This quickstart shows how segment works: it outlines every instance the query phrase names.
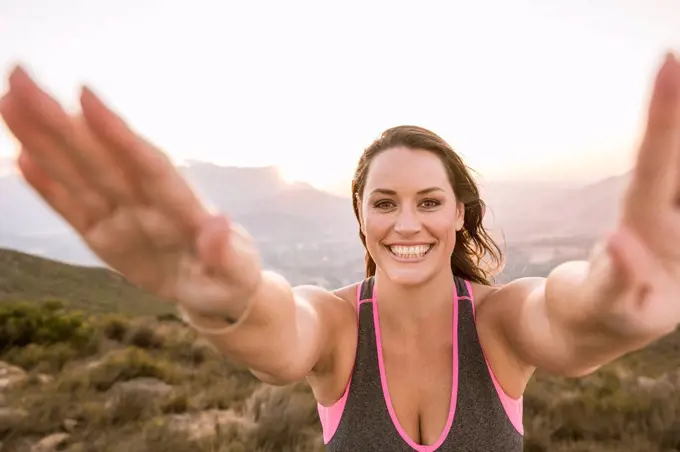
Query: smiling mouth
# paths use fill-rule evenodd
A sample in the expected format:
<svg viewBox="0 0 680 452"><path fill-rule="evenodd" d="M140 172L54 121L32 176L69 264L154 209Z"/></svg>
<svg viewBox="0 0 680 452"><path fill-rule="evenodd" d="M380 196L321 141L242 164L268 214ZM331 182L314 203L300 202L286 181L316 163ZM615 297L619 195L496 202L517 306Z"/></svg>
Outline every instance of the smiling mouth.
<svg viewBox="0 0 680 452"><path fill-rule="evenodd" d="M386 247L391 253L397 257L404 259L412 259L421 258L428 254L431 249L433 248L434 244L426 244L428 245L405 246L400 245L386 246Z"/></svg>

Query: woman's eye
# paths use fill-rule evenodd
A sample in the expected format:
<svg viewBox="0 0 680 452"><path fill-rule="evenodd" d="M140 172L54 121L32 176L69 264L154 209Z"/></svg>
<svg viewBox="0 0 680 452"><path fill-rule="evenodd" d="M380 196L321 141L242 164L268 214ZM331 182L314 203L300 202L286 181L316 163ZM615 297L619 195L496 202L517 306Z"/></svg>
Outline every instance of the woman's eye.
<svg viewBox="0 0 680 452"><path fill-rule="evenodd" d="M375 208L385 210L393 207L395 205L390 201L382 200L384 201L379 201L374 204L374 206Z"/></svg>
<svg viewBox="0 0 680 452"><path fill-rule="evenodd" d="M430 209L428 208L432 208L436 207L440 205L440 202L435 200L426 200L421 203L421 205L424 207Z"/></svg>

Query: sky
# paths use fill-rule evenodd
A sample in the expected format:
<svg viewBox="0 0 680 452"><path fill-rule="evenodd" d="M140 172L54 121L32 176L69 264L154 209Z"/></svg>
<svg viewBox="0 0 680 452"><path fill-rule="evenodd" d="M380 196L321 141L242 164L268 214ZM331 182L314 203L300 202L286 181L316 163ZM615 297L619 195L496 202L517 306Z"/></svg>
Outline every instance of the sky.
<svg viewBox="0 0 680 452"><path fill-rule="evenodd" d="M138 130L178 161L197 160L236 166L278 166L288 180L301 180L322 188L346 184L363 149L387 127L408 123L426 127L443 136L483 178L491 180L593 180L629 170L640 135L653 77L667 49L680 49L680 3L676 0L453 1L349 0L338 2L299 1L117 0L0 0L0 70L5 73L19 61L69 109L76 109L79 86L87 83ZM5 129L0 128L0 158L13 156L17 149ZM0 90L7 88L3 76Z"/></svg>

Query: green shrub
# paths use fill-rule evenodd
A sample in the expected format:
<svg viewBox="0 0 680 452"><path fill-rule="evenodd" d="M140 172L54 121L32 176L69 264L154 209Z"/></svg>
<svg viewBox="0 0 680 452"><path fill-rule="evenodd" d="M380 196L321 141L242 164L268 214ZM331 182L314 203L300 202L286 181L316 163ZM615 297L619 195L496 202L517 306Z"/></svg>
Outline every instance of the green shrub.
<svg viewBox="0 0 680 452"><path fill-rule="evenodd" d="M103 334L106 338L120 342L124 341L129 329L129 320L123 316L115 315L105 315L99 323Z"/></svg>
<svg viewBox="0 0 680 452"><path fill-rule="evenodd" d="M153 326L147 323L142 323L138 322L129 328L125 341L129 345L141 348L152 349L162 348L163 344L162 338L156 331L157 326Z"/></svg>
<svg viewBox="0 0 680 452"><path fill-rule="evenodd" d="M106 391L117 382L130 380L135 378L150 377L170 383L177 382L181 374L172 363L162 358L157 358L136 347L127 347L127 348L110 353L100 362L90 367L87 379L90 385L100 391Z"/></svg>
<svg viewBox="0 0 680 452"><path fill-rule="evenodd" d="M89 323L82 312L66 312L55 302L41 304L17 303L6 303L0 304L0 352L15 347L24 347L32 344L49 346L60 343L67 343L78 349L84 348L89 349L98 339L98 331Z"/></svg>
<svg viewBox="0 0 680 452"><path fill-rule="evenodd" d="M24 347L11 348L3 355L3 359L11 363L27 370L40 369L47 372L58 372L69 362L84 355L83 350L78 350L69 344L61 343L45 345L30 344Z"/></svg>

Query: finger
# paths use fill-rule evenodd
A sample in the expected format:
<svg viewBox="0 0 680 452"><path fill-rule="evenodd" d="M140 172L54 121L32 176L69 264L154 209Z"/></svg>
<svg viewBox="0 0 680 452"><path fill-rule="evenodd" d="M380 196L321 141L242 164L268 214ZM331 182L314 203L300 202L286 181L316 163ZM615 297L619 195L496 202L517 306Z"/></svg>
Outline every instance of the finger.
<svg viewBox="0 0 680 452"><path fill-rule="evenodd" d="M230 237L229 223L226 218L217 216L210 219L204 226L197 239L197 251L201 261L208 267L212 269L221 267L225 251L228 253L228 249Z"/></svg>
<svg viewBox="0 0 680 452"><path fill-rule="evenodd" d="M653 320L643 311L648 308L667 318L658 318L658 324L664 324L673 319L673 312L678 312L678 303L673 303L661 310L659 302L663 302L664 296L660 295L665 287L674 287L678 282L668 278L668 270L659 266L658 259L632 231L626 228L621 228L608 239L607 248L616 268L621 272L619 278L623 285L618 285L619 296L612 297L620 304L622 309L640 313L642 319L646 319L646 324ZM666 299L673 299L673 297L666 297Z"/></svg>
<svg viewBox="0 0 680 452"><path fill-rule="evenodd" d="M63 185L53 179L32 159L29 151L22 148L17 160L17 165L23 177L28 183L42 198L45 202L81 235L86 234L96 220L90 215L90 211L82 206Z"/></svg>
<svg viewBox="0 0 680 452"><path fill-rule="evenodd" d="M680 151L680 65L673 56L669 55L659 71L656 79L652 96L648 111L646 130L637 158L632 187L637 202L643 203L650 208L655 208L660 204L674 201L675 194L678 187L678 163Z"/></svg>
<svg viewBox="0 0 680 452"><path fill-rule="evenodd" d="M32 165L38 167L55 183L68 192L71 197L79 199L82 207L88 210L93 216L102 217L107 216L111 209L109 202L88 183L70 159L62 151L59 144L48 134L20 108L20 100L16 98L13 92L4 97L0 107L0 113L11 132L22 145L26 154L30 153Z"/></svg>
<svg viewBox="0 0 680 452"><path fill-rule="evenodd" d="M657 273L656 262L652 253L636 235L632 230L626 227L620 227L617 231L611 234L606 242L606 248L612 258L614 264L626 286L631 286L648 285Z"/></svg>
<svg viewBox="0 0 680 452"><path fill-rule="evenodd" d="M17 66L10 74L8 81L9 88L8 93L19 102L22 108L26 110L33 120L38 121L45 129L53 131L63 131L69 129L71 125L69 116L55 99L37 85L28 74L21 66Z"/></svg>
<svg viewBox="0 0 680 452"><path fill-rule="evenodd" d="M67 114L56 100L38 86L22 68L18 67L10 75L10 92L13 98L17 99L16 108L24 117L26 123L31 125L35 132L39 129L43 138L52 141L52 157L69 163L79 174L79 178L87 180L91 187L97 186L107 196L113 198L118 202L131 203L134 196L133 186L112 157L110 152L91 135L84 120L75 120ZM28 145L29 148L39 151L42 147ZM42 165L45 167L52 166L52 163Z"/></svg>
<svg viewBox="0 0 680 452"><path fill-rule="evenodd" d="M94 136L84 118L80 116L74 119L76 133L70 141L70 145L67 149L79 166L86 174L89 181L96 186L116 205L138 205L143 203L139 185L143 181L135 181L134 177L127 173L117 160L112 150Z"/></svg>
<svg viewBox="0 0 680 452"><path fill-rule="evenodd" d="M84 180L67 159L60 158L55 145L36 122L21 109L21 100L17 98L15 94L9 93L4 97L0 106L0 112L8 128L24 148L31 149L33 160L41 160L41 166L50 169L50 177L58 180L72 192L82 191L85 186Z"/></svg>
<svg viewBox="0 0 680 452"><path fill-rule="evenodd" d="M168 158L159 150L132 131L122 118L111 110L89 87L82 87L80 101L84 119L98 137L104 142L116 148L118 158L125 162L133 169L139 177L153 179L165 177L168 168L173 166Z"/></svg>
<svg viewBox="0 0 680 452"><path fill-rule="evenodd" d="M123 120L106 106L91 90L85 87L82 91L81 102L84 119L98 139L107 146L114 150L118 161L128 172L134 174L134 179L141 182L141 189L148 202L158 205L168 212L181 218L189 228L195 231L208 217L208 213L188 184L184 181L165 154L131 130Z"/></svg>

